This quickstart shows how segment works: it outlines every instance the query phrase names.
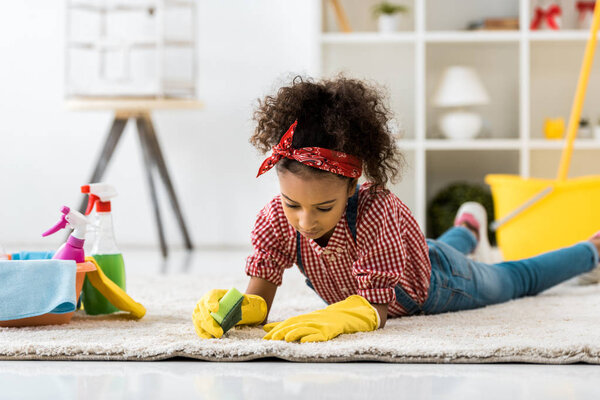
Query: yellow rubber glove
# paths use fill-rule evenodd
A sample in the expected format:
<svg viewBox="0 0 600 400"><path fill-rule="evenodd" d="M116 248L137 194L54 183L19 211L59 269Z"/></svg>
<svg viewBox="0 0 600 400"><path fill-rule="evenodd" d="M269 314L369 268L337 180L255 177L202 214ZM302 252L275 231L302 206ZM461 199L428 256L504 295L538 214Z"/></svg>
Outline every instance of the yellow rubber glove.
<svg viewBox="0 0 600 400"><path fill-rule="evenodd" d="M268 332L263 339L272 340L284 340L291 342L299 340L303 343L308 342L326 341L334 338L341 334L372 331L379 327L379 316L375 308L364 298L358 295L353 295L342 301L331 305L324 309L293 317L281 322L268 323L264 326L264 330Z"/></svg>
<svg viewBox="0 0 600 400"><path fill-rule="evenodd" d="M221 327L210 314L212 312L217 312L219 308L219 301L228 291L224 289L214 289L205 294L197 303L193 312L192 318L196 332L199 337L207 339L214 338L219 338L223 335L223 331ZM251 325L263 322L267 314L267 306L265 301L261 296L245 294L242 303L242 320L235 325Z"/></svg>
<svg viewBox="0 0 600 400"><path fill-rule="evenodd" d="M138 319L142 318L145 315L146 311L145 307L141 304L136 302L122 289L105 275L96 261L93 257L86 257L85 260L91 262L96 266L96 270L87 272L87 277L92 286L96 289L113 305L120 310L129 312L133 316Z"/></svg>

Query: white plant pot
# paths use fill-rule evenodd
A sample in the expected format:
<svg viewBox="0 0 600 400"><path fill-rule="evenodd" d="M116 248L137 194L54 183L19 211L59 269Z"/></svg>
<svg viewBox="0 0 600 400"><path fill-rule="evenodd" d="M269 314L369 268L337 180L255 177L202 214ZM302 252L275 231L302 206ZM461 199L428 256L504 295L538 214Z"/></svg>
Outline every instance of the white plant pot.
<svg viewBox="0 0 600 400"><path fill-rule="evenodd" d="M390 33L397 32L399 24L400 18L400 14L389 15L383 14L378 17L378 29L380 33Z"/></svg>

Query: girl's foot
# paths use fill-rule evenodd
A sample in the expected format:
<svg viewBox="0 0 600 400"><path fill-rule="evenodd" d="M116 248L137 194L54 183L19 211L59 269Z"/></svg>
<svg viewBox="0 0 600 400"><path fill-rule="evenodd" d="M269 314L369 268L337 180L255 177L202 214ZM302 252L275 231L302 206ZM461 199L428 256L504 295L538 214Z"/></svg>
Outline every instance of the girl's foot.
<svg viewBox="0 0 600 400"><path fill-rule="evenodd" d="M598 283L600 282L600 264L594 268L594 269L587 273L578 276L578 283L582 285L586 285ZM597 249L600 254L600 230L588 240L597 248Z"/></svg>
<svg viewBox="0 0 600 400"><path fill-rule="evenodd" d="M478 243L477 244L473 252L473 259L485 263L493 263L494 259L487 235L487 214L484 207L480 204L475 202L467 202L462 204L455 217L454 226L465 226L474 233Z"/></svg>

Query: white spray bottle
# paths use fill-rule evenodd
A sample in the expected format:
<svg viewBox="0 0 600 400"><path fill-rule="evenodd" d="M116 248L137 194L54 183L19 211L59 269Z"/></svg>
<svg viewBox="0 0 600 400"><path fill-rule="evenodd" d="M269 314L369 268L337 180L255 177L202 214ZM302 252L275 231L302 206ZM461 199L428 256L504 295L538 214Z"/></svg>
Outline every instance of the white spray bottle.
<svg viewBox="0 0 600 400"><path fill-rule="evenodd" d="M81 192L89 195L88 205L85 214L89 215L95 207L97 215L97 228L95 238L92 246L91 253L105 275L121 288L126 291L125 271L123 257L116 244L111 211L111 199L117 195L116 189L112 185L105 183L93 183L81 187ZM83 302L84 308L88 314L106 314L118 311L106 298L89 283L86 278L83 289Z"/></svg>

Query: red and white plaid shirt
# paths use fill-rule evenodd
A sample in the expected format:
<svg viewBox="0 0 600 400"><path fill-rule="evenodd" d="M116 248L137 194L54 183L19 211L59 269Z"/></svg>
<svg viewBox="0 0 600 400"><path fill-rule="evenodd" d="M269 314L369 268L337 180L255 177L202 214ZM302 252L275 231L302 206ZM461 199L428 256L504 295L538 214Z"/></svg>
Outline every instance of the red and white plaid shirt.
<svg viewBox="0 0 600 400"><path fill-rule="evenodd" d="M356 243L353 238L344 212L326 246L322 247L313 240L300 236L303 269L319 295L329 304L339 302L354 294L361 295L373 304L389 304L388 312L390 316L406 315L406 311L395 300L394 287L399 284L412 299L421 304L425 302L430 282L431 268L425 237L407 206L390 192L386 193L380 190L373 194L367 190L370 183L361 185L359 193ZM279 194L259 212L252 235L253 254L247 258L246 275L262 278L279 286L282 282L283 271L297 262L296 231L286 219Z"/></svg>

